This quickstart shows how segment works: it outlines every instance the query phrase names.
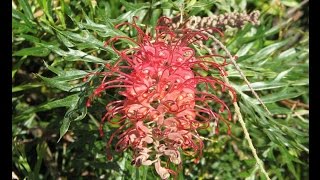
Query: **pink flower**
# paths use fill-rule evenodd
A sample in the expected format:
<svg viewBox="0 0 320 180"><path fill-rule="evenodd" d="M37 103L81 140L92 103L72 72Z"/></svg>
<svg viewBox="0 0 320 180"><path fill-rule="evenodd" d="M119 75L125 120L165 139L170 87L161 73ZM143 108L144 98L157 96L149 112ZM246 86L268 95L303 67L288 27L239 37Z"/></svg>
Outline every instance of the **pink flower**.
<svg viewBox="0 0 320 180"><path fill-rule="evenodd" d="M170 19L164 17L159 19L154 40L144 33L135 23L124 23L117 26L129 25L136 29L139 33L137 40L124 37L114 37L107 42L120 57L118 61L112 65L106 64L106 72L99 73L103 78L100 85L96 89L87 102L89 107L94 97L99 95L107 89L118 88L119 94L123 96L123 100L113 101L106 105L107 112L102 120L100 132L103 136L102 126L105 121L121 125L119 129L113 133L107 144L108 153L115 135L117 135L118 141L115 147L116 151L123 151L130 148L134 153L132 164L136 166L154 164L157 172L162 179L167 179L174 171L161 166L160 156L166 157L173 164L182 164L180 153L187 149L192 151L197 163L202 154L203 144L197 131L201 128L207 128L210 122L222 120L229 125L222 114L226 112L229 121L231 118L231 113L225 102L218 97L216 92L222 92L230 91L235 95L235 91L218 77L200 75L199 71L216 71L221 76L225 76L224 66L228 63L220 64L212 60L213 55L201 56L196 56L195 50L190 47L196 40L207 40L206 36L199 31L187 29L173 30L164 24L171 23ZM118 50L112 45L121 38L134 42L138 47Z"/></svg>

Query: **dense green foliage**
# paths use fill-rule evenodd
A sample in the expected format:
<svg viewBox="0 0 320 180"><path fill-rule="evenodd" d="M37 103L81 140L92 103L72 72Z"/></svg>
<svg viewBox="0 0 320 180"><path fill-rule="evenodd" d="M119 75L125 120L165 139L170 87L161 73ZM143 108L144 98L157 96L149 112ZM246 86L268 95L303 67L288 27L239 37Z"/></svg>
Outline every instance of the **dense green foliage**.
<svg viewBox="0 0 320 180"><path fill-rule="evenodd" d="M12 145L13 159L12 170L19 178L36 179L109 179L154 179L158 177L154 169L150 167L134 168L131 164L130 153L114 154L113 162L106 159L105 145L107 138L100 138L98 130L99 122L105 111L104 105L109 101L118 97L117 93L112 90L91 107L86 109L85 103L97 80L93 78L86 81L81 80L90 72L103 71L103 64L112 62L118 58L110 47L105 47L104 43L108 38L116 36L135 36L136 32L126 29L117 30L113 26L121 22L132 21L133 16L139 16L138 24L151 31L160 16L174 17L182 12L187 17L192 15L203 16L235 11L239 12L261 10L260 25L256 26L249 24L240 29L226 29L224 37L220 39L234 55L239 57L237 62L255 90L273 115L268 115L251 92L233 65L228 66L228 77L238 94L238 102L249 132L259 156L262 160L271 179L308 179L309 145L308 134L309 128L308 103L308 77L309 55L308 5L296 0L276 0L272 1L262 0L196 0L180 1L164 0L145 2L137 0L133 2L122 0L97 1L93 0L36 0L14 0L12 8L12 61L13 65L12 74L13 111L12 118ZM193 164L192 157L184 156L183 171L178 175L177 179L266 179L259 170L244 137L242 127L235 121L232 125L232 135L227 135L225 127L221 127L221 132L218 136L204 131L202 135L206 137L204 155L199 164ZM109 124L110 135L114 128ZM125 46L124 42L118 46Z"/></svg>

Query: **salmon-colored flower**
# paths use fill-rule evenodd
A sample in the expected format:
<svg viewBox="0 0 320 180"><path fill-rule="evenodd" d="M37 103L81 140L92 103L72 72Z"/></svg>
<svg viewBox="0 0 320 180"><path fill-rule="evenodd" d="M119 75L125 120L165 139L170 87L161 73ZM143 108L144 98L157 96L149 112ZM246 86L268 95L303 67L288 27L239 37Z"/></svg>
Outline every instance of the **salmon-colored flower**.
<svg viewBox="0 0 320 180"><path fill-rule="evenodd" d="M228 124L223 114L227 114L227 119L231 120L231 113L225 102L218 97L218 93L229 91L234 93L233 89L222 81L219 77L227 75L223 68L227 63L218 63L213 60L213 55L197 56L191 45L198 40L206 40L207 38L202 32L189 29L173 30L169 28L170 19L164 17L159 19L154 39L143 32L135 23L125 23L115 26L118 28L125 25L131 26L137 30L139 36L136 40L126 37L114 37L107 42L119 56L119 60L115 63L106 65L106 72L99 73L103 78L100 85L96 89L88 101L88 107L94 97L99 95L107 89L118 88L119 94L123 96L123 100L116 100L106 105L107 112L102 120L101 129L103 135L103 122L117 123L121 127L111 136L107 145L108 153L115 135L117 135L118 141L115 146L116 151L123 151L129 148L135 153L131 164L137 166L154 164L156 170L162 179L166 179L175 172L164 166L160 157L165 157L170 162L177 165L181 164L182 160L180 154L186 150L194 152L190 155L195 155L197 162L201 156L204 145L198 133L199 128L207 128L210 122L222 120ZM129 40L136 44L136 47L122 50L116 49L113 44L122 39ZM217 77L202 75L199 70L217 72Z"/></svg>

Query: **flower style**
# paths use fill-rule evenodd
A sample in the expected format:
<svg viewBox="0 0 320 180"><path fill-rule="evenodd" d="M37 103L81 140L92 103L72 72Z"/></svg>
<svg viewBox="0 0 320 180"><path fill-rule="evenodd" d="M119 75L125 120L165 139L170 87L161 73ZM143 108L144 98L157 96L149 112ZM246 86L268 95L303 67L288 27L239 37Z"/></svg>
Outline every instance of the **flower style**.
<svg viewBox="0 0 320 180"><path fill-rule="evenodd" d="M107 71L99 73L103 78L101 82L87 102L89 107L94 97L99 95L107 89L118 88L123 100L116 100L106 105L106 113L102 120L100 132L103 136L103 125L105 121L121 125L112 135L107 144L108 156L111 160L110 147L116 134L119 141L115 144L115 150L121 152L131 148L133 152L132 165L138 166L154 164L156 171L162 179L168 179L171 174L176 175L174 171L168 168L168 162L178 165L182 163L181 152L196 156L195 162L198 162L202 154L202 150L204 145L198 133L199 129L209 127L210 122L224 121L230 129L229 125L223 114L227 114L227 119L231 121L231 113L227 105L215 94L228 91L232 92L235 98L235 93L233 89L222 81L219 77L227 75L224 69L226 62L220 63L211 60L215 57L225 57L216 55L196 56L195 50L190 47L198 40L208 40L202 32L189 29L179 29L173 30L169 25L172 21L165 17L161 17L155 29L156 33L154 39L145 33L134 23L123 23L116 26L116 28L126 25L131 26L137 30L138 34L137 40L126 37L115 37L106 42L119 56L119 60L112 65L106 64ZM121 39L135 43L137 47L120 50L115 48L114 43ZM199 71L218 71L218 77L202 75ZM213 30L221 34L217 29Z"/></svg>

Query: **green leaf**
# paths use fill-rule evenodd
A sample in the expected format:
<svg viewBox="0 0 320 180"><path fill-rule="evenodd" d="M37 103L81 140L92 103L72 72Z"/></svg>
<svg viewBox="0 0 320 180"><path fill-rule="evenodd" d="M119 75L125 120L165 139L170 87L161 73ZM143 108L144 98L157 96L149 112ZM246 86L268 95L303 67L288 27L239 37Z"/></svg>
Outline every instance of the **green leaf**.
<svg viewBox="0 0 320 180"><path fill-rule="evenodd" d="M128 35L117 29L115 29L113 24L112 24L110 19L106 18L106 24L98 24L92 21L89 17L85 15L85 17L86 23L78 23L79 26L83 26L83 28L86 28L94 31L97 32L98 35L105 38L110 37L120 36L127 37ZM105 47L103 42L98 40L93 36L91 35L89 31L87 31L83 30L82 32L87 38L87 39L83 39L80 42L87 42L91 44L93 43L91 42L95 42L94 46L97 46L110 52L114 53L112 49L109 47ZM123 39L121 40L133 46L137 46L134 43L126 39ZM75 37L72 35L70 36L65 36L70 38ZM75 40L79 42L79 41L78 37L76 37ZM76 34L76 36L78 36L80 35ZM92 40L88 39L89 38L93 39Z"/></svg>
<svg viewBox="0 0 320 180"><path fill-rule="evenodd" d="M15 35L22 33L36 33L36 29L33 28L24 23L21 23L15 19L12 19L12 31L14 36L13 36L14 38L18 36ZM16 38L15 40L17 40Z"/></svg>
<svg viewBox="0 0 320 180"><path fill-rule="evenodd" d="M86 116L87 112L85 97L80 94L76 94L77 96L76 102L73 103L66 113L62 122L62 124L60 128L60 136L58 142L59 142L64 135L68 130L72 121L77 121L81 120Z"/></svg>
<svg viewBox="0 0 320 180"><path fill-rule="evenodd" d="M67 118L64 118L62 124L60 128L60 136L57 142L59 142L61 139L65 134L68 130L71 123L71 119Z"/></svg>
<svg viewBox="0 0 320 180"><path fill-rule="evenodd" d="M78 50L74 50L70 48L67 49L70 51L64 51L56 46L55 45L43 44L38 44L49 49L59 55L65 58L65 60L70 61L83 61L97 63L101 63L103 64L107 62L99 58L88 54L82 51ZM114 53L113 50L112 52Z"/></svg>
<svg viewBox="0 0 320 180"><path fill-rule="evenodd" d="M20 115L15 118L15 121L19 122L20 121L24 119L22 118L26 115L28 115L37 112L52 110L53 109L63 107L69 107L73 104L77 103L78 99L79 99L78 94L73 94L75 95L70 95L62 99L54 100L49 100L45 103L41 105L27 109L20 114Z"/></svg>
<svg viewBox="0 0 320 180"><path fill-rule="evenodd" d="M158 20L161 15L162 11L160 9L156 9L152 11L151 20L150 18L150 23L152 26L156 26Z"/></svg>
<svg viewBox="0 0 320 180"><path fill-rule="evenodd" d="M63 34L58 33L57 36L57 37L66 47L71 48L69 47L74 47L74 43L72 43L69 39L62 35Z"/></svg>
<svg viewBox="0 0 320 180"><path fill-rule="evenodd" d="M287 165L290 171L295 177L295 179L299 180L301 178L299 178L294 166L292 162L293 158L292 155L290 155L286 149L280 147L279 149L281 153L283 158L284 158L284 161Z"/></svg>
<svg viewBox="0 0 320 180"><path fill-rule="evenodd" d="M293 58L291 57L295 55L297 56L298 54L295 48L291 48L289 49L284 51L280 53L278 57L277 56L277 60L281 60L287 58L291 58L289 57Z"/></svg>
<svg viewBox="0 0 320 180"><path fill-rule="evenodd" d="M20 37L21 37L28 41L35 43L39 43L40 41L41 40L37 37L30 35L25 34L21 34Z"/></svg>
<svg viewBox="0 0 320 180"><path fill-rule="evenodd" d="M48 17L49 22L52 24L54 24L54 22L52 16L52 6L53 8L52 0L37 0L39 4L42 8L42 9L47 17Z"/></svg>
<svg viewBox="0 0 320 180"><path fill-rule="evenodd" d="M279 88L288 86L289 84L289 82L278 82L282 79L294 68L290 68L290 69L284 71L278 74L274 80L270 82L259 82L251 83L250 85L255 91L271 89ZM251 91L248 85L242 85L242 86L238 88L242 91ZM235 86L237 86L236 84Z"/></svg>
<svg viewBox="0 0 320 180"><path fill-rule="evenodd" d="M37 157L38 157L34 168L32 173L33 177L33 178L37 179L37 177L39 177L40 170L42 162L43 162L43 158L45 157L45 153L46 153L48 147L46 143L44 142L41 143L36 146Z"/></svg>
<svg viewBox="0 0 320 180"><path fill-rule="evenodd" d="M194 8L204 8L214 4L216 2L214 0L212 1L200 1L202 0L198 1L191 6L190 6L185 9L190 9L190 10Z"/></svg>
<svg viewBox="0 0 320 180"><path fill-rule="evenodd" d="M140 7L140 8L130 11L127 12L120 15L116 20L117 24L121 22L127 21L132 22L134 16L137 16L140 20L144 18L147 12L146 8L144 7Z"/></svg>
<svg viewBox="0 0 320 180"><path fill-rule="evenodd" d="M242 61L256 62L259 61L268 57L273 53L277 51L278 49L282 47L288 43L288 40L285 40L280 42L274 43L272 44L266 47L265 47L257 52L256 54L249 58Z"/></svg>
<svg viewBox="0 0 320 180"><path fill-rule="evenodd" d="M266 103L271 103L276 102L281 100L294 98L306 93L305 91L296 91L293 89L287 89L287 88L279 92L270 93L270 94L263 96L260 97L263 102ZM257 100L255 99L252 101L256 104L260 104L261 103Z"/></svg>
<svg viewBox="0 0 320 180"><path fill-rule="evenodd" d="M30 28L34 28L34 26L33 22L29 20L27 16L19 11L14 9L12 9L12 17L20 20L23 20L26 26L28 26ZM32 32L36 32L36 30L34 29L32 29ZM22 23L19 22L19 24L23 25L22 24Z"/></svg>
<svg viewBox="0 0 320 180"><path fill-rule="evenodd" d="M86 71L74 69L72 70L66 71L60 68L56 68L52 66L50 66L44 61L45 66L51 71L58 75L58 76L51 78L52 80L59 81L69 81L78 79L83 77L87 75L88 73Z"/></svg>
<svg viewBox="0 0 320 180"><path fill-rule="evenodd" d="M270 29L264 32L264 35L265 37L273 35L277 33L284 27L289 24L292 20L293 19L288 19L288 20L282 23L279 23L275 26L274 26Z"/></svg>
<svg viewBox="0 0 320 180"><path fill-rule="evenodd" d="M62 14L67 14L65 15L71 16L73 13L68 3L65 2L65 0L60 0Z"/></svg>
<svg viewBox="0 0 320 180"><path fill-rule="evenodd" d="M21 66L25 60L27 58L22 57L24 58L18 59L15 60L18 61L17 63L13 65L12 72L12 77L13 79L17 71Z"/></svg>
<svg viewBox="0 0 320 180"><path fill-rule="evenodd" d="M36 108L37 109L36 112L43 111L45 111L60 107L68 107L72 105L73 104L78 101L78 97L79 98L77 94L72 94L74 95L70 95L64 98L53 101L48 101L48 103L42 105Z"/></svg>
<svg viewBox="0 0 320 180"><path fill-rule="evenodd" d="M296 7L300 4L296 1L290 0L283 0L280 2L286 6L291 7Z"/></svg>
<svg viewBox="0 0 320 180"><path fill-rule="evenodd" d="M255 42L251 42L251 43L246 44L241 47L236 54L238 57L241 57L247 54L249 50L253 47L254 43Z"/></svg>
<svg viewBox="0 0 320 180"><path fill-rule="evenodd" d="M33 20L34 17L33 16L29 2L26 0L18 0L19 4L19 6L20 4L22 8L27 17L31 20Z"/></svg>
<svg viewBox="0 0 320 180"><path fill-rule="evenodd" d="M44 77L40 75L37 76L39 77L48 85L52 87L57 88L63 91L69 92L72 88L67 82L62 82L56 81L53 79Z"/></svg>
<svg viewBox="0 0 320 180"><path fill-rule="evenodd" d="M112 53L112 54L116 54L115 53L112 48L108 47L105 47L104 42L103 42L99 40L88 31L86 30L82 30L81 33L75 33L67 31L59 31L57 32L61 34L60 36L60 40L62 40L64 44L68 47L72 47L74 46L72 42L71 41L75 42L82 42L86 47L91 48L103 50L105 50ZM68 40L67 39L72 40L70 41L66 41ZM124 41L128 42L130 41L126 40ZM132 42L129 43L132 44ZM79 44L78 45L79 47Z"/></svg>
<svg viewBox="0 0 320 180"><path fill-rule="evenodd" d="M61 11L57 10L55 11L57 15L58 16L61 23L63 29L66 29L66 25L65 18Z"/></svg>
<svg viewBox="0 0 320 180"><path fill-rule="evenodd" d="M186 8L190 8L194 6L196 4L197 0L189 0L191 1L187 2Z"/></svg>
<svg viewBox="0 0 320 180"><path fill-rule="evenodd" d="M63 81L59 80L63 78L65 79L67 78L63 77L59 79L59 77L51 78L47 78L40 75L36 75L39 77L48 85L52 87L57 88L63 91L70 92L77 92L82 90L82 88L78 85L73 85L73 86L69 84L69 83L65 81ZM78 78L80 78L79 76Z"/></svg>
<svg viewBox="0 0 320 180"><path fill-rule="evenodd" d="M14 53L13 56L33 56L44 57L49 55L50 51L48 48L42 47L32 47L28 48L25 48Z"/></svg>
<svg viewBox="0 0 320 180"><path fill-rule="evenodd" d="M26 90L39 87L43 86L40 84L34 84L28 83L30 84L27 84L16 86L12 88L12 93Z"/></svg>
<svg viewBox="0 0 320 180"><path fill-rule="evenodd" d="M44 28L42 29L49 33L53 35L55 34L53 30L52 29L52 28L49 24L51 23L46 20L42 20L42 22L39 22L39 26L40 24L41 28Z"/></svg>
<svg viewBox="0 0 320 180"><path fill-rule="evenodd" d="M143 3L131 3L127 2L124 0L120 0L120 3L124 5L127 11L131 11L141 8L149 8L150 4L149 2Z"/></svg>
<svg viewBox="0 0 320 180"><path fill-rule="evenodd" d="M107 38L105 37L109 37L122 36L127 37L128 35L119 30L114 28L114 25L112 24L110 19L106 18L106 24L98 24L94 22L88 17L85 14L85 17L86 23L78 23L79 26L83 26L83 27L94 31L97 32L98 35ZM122 40L129 44L134 46L137 45L128 40L124 39ZM108 47L104 47L103 45L103 48L105 48L110 51L110 50L113 51Z"/></svg>
<svg viewBox="0 0 320 180"><path fill-rule="evenodd" d="M52 66L50 66L45 62L47 61L43 61L43 62L46 67L47 68L51 71L58 75L65 74L62 72L63 70L56 68Z"/></svg>
<svg viewBox="0 0 320 180"><path fill-rule="evenodd" d="M252 88L256 91L271 89L273 89L287 86L287 83L273 82L255 82L250 84ZM249 85L244 85L240 87L240 90L243 91L251 91L251 89L247 86Z"/></svg>
<svg viewBox="0 0 320 180"><path fill-rule="evenodd" d="M70 70L72 71L67 71L62 75L57 76L59 77L50 78L56 81L69 81L73 80L80 79L87 75L88 73L82 70Z"/></svg>
<svg viewBox="0 0 320 180"><path fill-rule="evenodd" d="M309 85L309 79L308 78L304 78L302 79L296 80L290 84L293 86L305 86Z"/></svg>
<svg viewBox="0 0 320 180"><path fill-rule="evenodd" d="M276 78L272 81L275 83L278 82L286 76L293 68L293 67L289 69L282 72L278 74Z"/></svg>

